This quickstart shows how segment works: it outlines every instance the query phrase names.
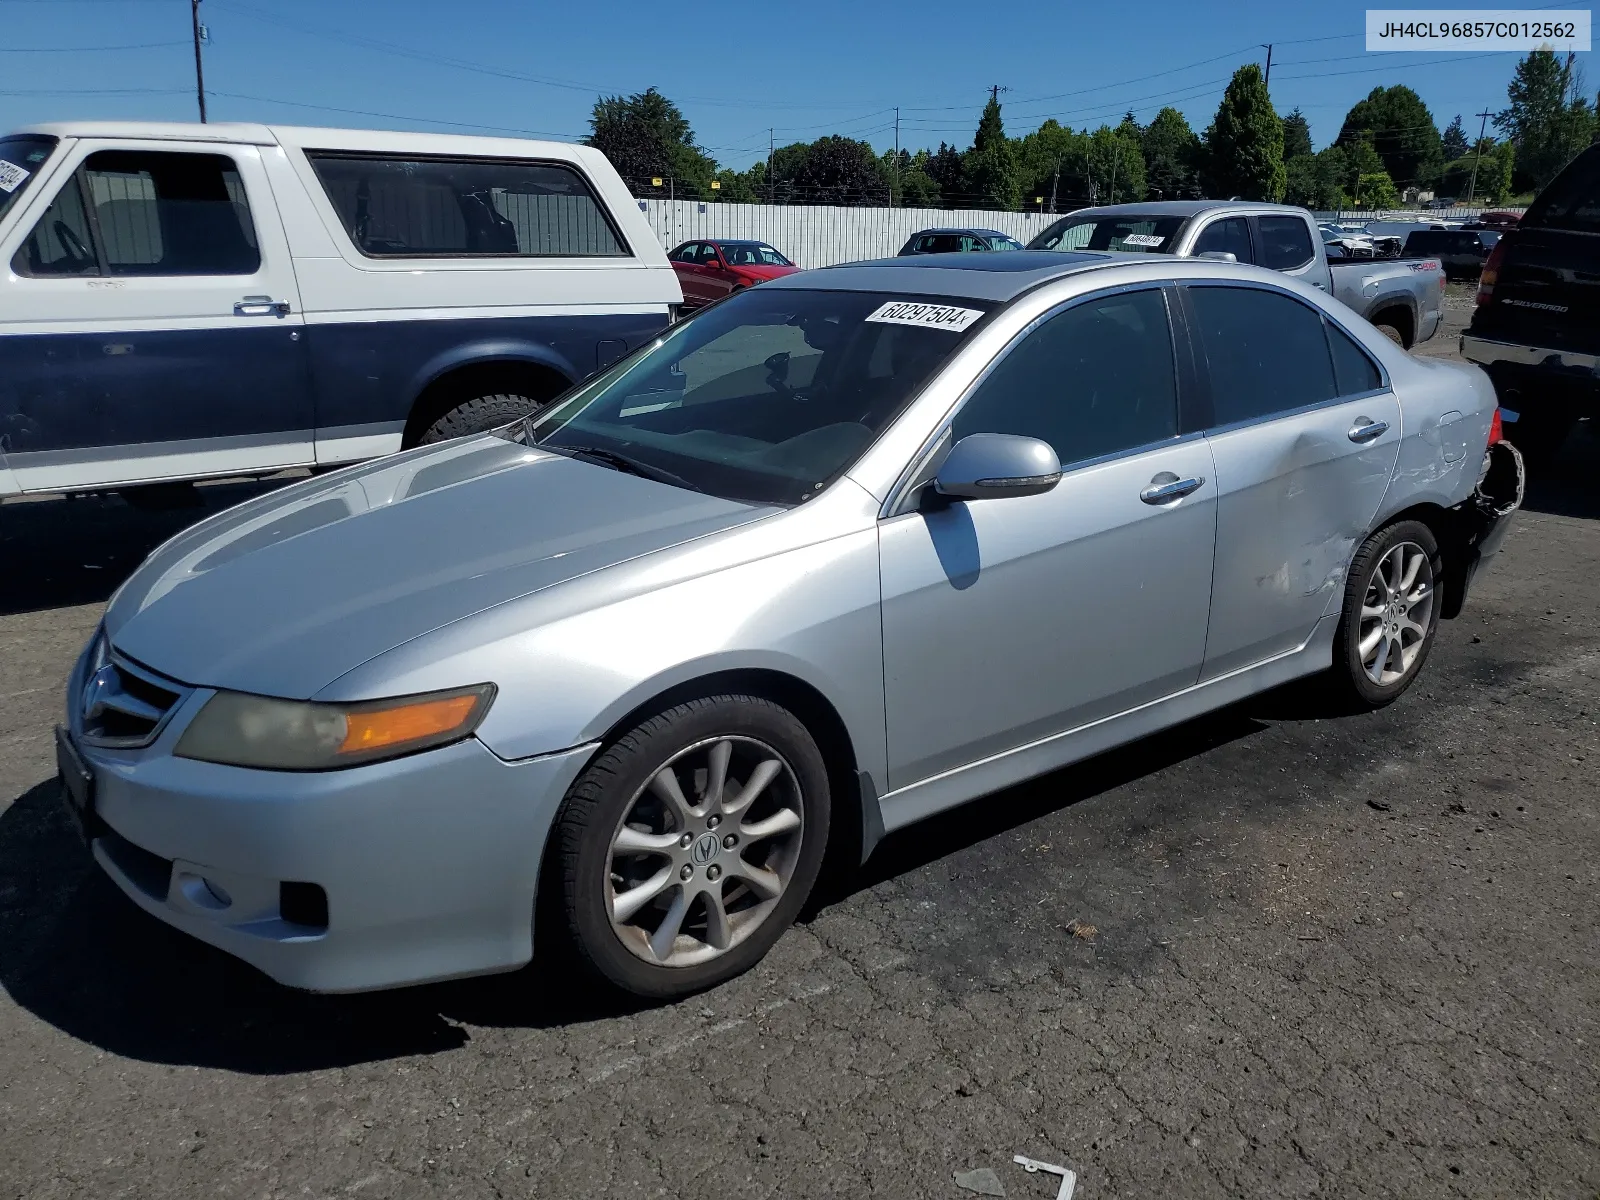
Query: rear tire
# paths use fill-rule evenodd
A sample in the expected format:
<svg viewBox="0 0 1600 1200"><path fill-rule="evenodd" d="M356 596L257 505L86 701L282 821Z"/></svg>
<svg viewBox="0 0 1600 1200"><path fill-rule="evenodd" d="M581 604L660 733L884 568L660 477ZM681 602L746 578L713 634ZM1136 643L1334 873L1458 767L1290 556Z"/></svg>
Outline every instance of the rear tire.
<svg viewBox="0 0 1600 1200"><path fill-rule="evenodd" d="M830 799L826 766L811 733L791 712L759 696L726 694L680 703L640 723L609 745L571 787L556 818L546 859L548 917L569 959L597 980L640 997L666 999L692 994L736 976L760 961L798 916L820 873L829 832Z"/></svg>
<svg viewBox="0 0 1600 1200"><path fill-rule="evenodd" d="M1405 349L1405 340L1403 335L1397 327L1389 324L1376 324L1376 329L1401 348Z"/></svg>
<svg viewBox="0 0 1600 1200"><path fill-rule="evenodd" d="M429 425L418 440L418 445L427 445L480 433L509 424L541 408L545 402L517 393L498 393L475 397L453 407Z"/></svg>
<svg viewBox="0 0 1600 1200"><path fill-rule="evenodd" d="M1354 555L1347 581L1328 680L1336 693L1359 708L1376 709L1393 702L1411 686L1423 668L1434 643L1443 600L1439 587L1446 574L1434 532L1421 522L1407 520L1394 523L1373 534Z"/></svg>

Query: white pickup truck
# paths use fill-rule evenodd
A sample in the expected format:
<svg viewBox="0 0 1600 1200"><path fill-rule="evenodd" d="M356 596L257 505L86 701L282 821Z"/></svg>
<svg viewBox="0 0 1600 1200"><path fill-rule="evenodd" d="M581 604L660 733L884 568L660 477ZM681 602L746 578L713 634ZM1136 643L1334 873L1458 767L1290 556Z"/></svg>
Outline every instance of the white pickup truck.
<svg viewBox="0 0 1600 1200"><path fill-rule="evenodd" d="M1329 263L1315 220L1304 208L1260 203L1206 200L1126 204L1078 210L1050 225L1027 245L1029 250L1083 250L1161 253L1251 263L1288 274L1330 293L1403 347L1409 348L1434 336L1440 326L1445 276L1439 259L1361 260Z"/></svg>

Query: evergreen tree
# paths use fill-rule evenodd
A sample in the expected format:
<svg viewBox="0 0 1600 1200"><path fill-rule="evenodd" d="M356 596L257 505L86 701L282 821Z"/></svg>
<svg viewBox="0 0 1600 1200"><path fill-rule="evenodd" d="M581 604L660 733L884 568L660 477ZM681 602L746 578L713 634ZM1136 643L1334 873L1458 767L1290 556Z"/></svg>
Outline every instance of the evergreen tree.
<svg viewBox="0 0 1600 1200"><path fill-rule="evenodd" d="M1433 182L1444 161L1442 143L1432 115L1415 91L1402 84L1387 88L1378 87L1349 110L1337 140L1344 144L1363 134L1369 138L1393 183L1399 186L1425 186Z"/></svg>
<svg viewBox="0 0 1600 1200"><path fill-rule="evenodd" d="M1217 197L1275 201L1282 195L1287 181L1283 161L1284 129L1273 108L1258 65L1251 64L1238 68L1228 86L1213 123L1205 133L1207 174L1211 189Z"/></svg>
<svg viewBox="0 0 1600 1200"><path fill-rule="evenodd" d="M1564 166L1594 138L1596 117L1585 96L1579 95L1571 58L1559 59L1550 50L1531 51L1518 65L1508 89L1509 107L1493 117L1494 124L1516 148L1517 187L1538 191Z"/></svg>
<svg viewBox="0 0 1600 1200"><path fill-rule="evenodd" d="M1313 154L1313 147L1309 124L1298 107L1293 112L1283 119L1284 141L1283 158L1286 165L1299 157L1309 156Z"/></svg>
<svg viewBox="0 0 1600 1200"><path fill-rule="evenodd" d="M1013 210L1020 206L1021 191L1014 149L1004 133L1000 103L992 94L981 116L972 147L966 156L964 173L976 204L983 207Z"/></svg>
<svg viewBox="0 0 1600 1200"><path fill-rule="evenodd" d="M632 96L602 96L595 101L590 118L591 131L585 143L602 151L637 195L667 195L670 189L665 180L659 190L650 181L655 177L672 177L670 193L679 196L706 198L710 193L709 184L717 165L695 145L693 131L679 108L653 87Z"/></svg>
<svg viewBox="0 0 1600 1200"><path fill-rule="evenodd" d="M923 170L935 184L942 197L941 203L946 207L963 207L968 203L964 164L961 153L954 147L941 141L937 152L931 154Z"/></svg>
<svg viewBox="0 0 1600 1200"><path fill-rule="evenodd" d="M1164 107L1144 130L1141 146L1146 174L1146 187L1150 197L1164 200L1197 198L1200 194L1195 170L1199 140L1181 113L1173 107Z"/></svg>
<svg viewBox="0 0 1600 1200"><path fill-rule="evenodd" d="M1017 155L1025 205L1031 206L1035 197L1040 197L1042 208L1049 212L1067 211L1078 200L1086 197L1088 142L1087 136L1064 127L1052 117L1020 141Z"/></svg>
<svg viewBox="0 0 1600 1200"><path fill-rule="evenodd" d="M1467 153L1469 146L1468 139L1463 127L1461 114L1457 114L1442 135L1442 150L1446 161L1457 160Z"/></svg>
<svg viewBox="0 0 1600 1200"><path fill-rule="evenodd" d="M1118 128L1102 126L1089 135L1087 161L1091 198L1098 204L1126 203L1144 198L1146 183L1145 167L1138 139Z"/></svg>

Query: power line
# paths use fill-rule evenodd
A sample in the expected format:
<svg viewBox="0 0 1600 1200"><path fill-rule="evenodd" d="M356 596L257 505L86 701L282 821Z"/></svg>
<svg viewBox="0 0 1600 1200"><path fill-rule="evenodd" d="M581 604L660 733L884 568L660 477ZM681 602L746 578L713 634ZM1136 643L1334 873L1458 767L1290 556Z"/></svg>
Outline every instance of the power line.
<svg viewBox="0 0 1600 1200"><path fill-rule="evenodd" d="M560 141L579 141L583 135L451 121L435 117L420 117L292 101L274 97L265 97L213 90L210 96L268 104L285 105L300 108L424 124L442 125L487 132L508 133Z"/></svg>
<svg viewBox="0 0 1600 1200"><path fill-rule="evenodd" d="M85 53L111 51L119 52L157 48L167 48L183 46L189 44L182 41L132 44L73 47L0 47L0 54L24 54Z"/></svg>

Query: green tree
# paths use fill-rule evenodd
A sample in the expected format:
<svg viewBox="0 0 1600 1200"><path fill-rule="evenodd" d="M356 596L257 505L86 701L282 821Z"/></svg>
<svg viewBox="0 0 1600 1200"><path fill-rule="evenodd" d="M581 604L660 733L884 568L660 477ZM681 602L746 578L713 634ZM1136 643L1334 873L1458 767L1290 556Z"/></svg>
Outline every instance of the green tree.
<svg viewBox="0 0 1600 1200"><path fill-rule="evenodd" d="M1469 146L1468 138L1463 127L1461 114L1457 114L1442 135L1442 152L1446 160L1453 161L1462 157L1467 153Z"/></svg>
<svg viewBox="0 0 1600 1200"><path fill-rule="evenodd" d="M1088 176L1088 189L1092 200L1099 204L1126 203L1144 198L1146 187L1145 167L1138 139L1122 130L1103 125L1088 136L1086 168Z"/></svg>
<svg viewBox="0 0 1600 1200"><path fill-rule="evenodd" d="M879 160L869 143L830 134L804 147L805 154L794 163L790 184L794 203L819 205L882 206L889 204L890 187Z"/></svg>
<svg viewBox="0 0 1600 1200"><path fill-rule="evenodd" d="M1252 63L1237 70L1228 86L1213 123L1205 133L1207 179L1212 190L1221 198L1237 196L1245 199L1275 201L1282 195L1287 181L1283 161L1284 129L1274 110L1259 67Z"/></svg>
<svg viewBox="0 0 1600 1200"><path fill-rule="evenodd" d="M1309 124L1298 107L1283 119L1284 141L1283 158L1286 165L1299 157L1311 156L1314 152Z"/></svg>
<svg viewBox="0 0 1600 1200"><path fill-rule="evenodd" d="M1173 107L1164 107L1144 130L1141 146L1146 172L1146 184L1149 197L1168 200L1198 198L1201 193L1195 171L1201 142L1180 112Z"/></svg>
<svg viewBox="0 0 1600 1200"><path fill-rule="evenodd" d="M1515 149L1512 144L1485 137L1473 148L1446 165L1441 176L1440 186L1441 194L1464 202L1470 198L1475 203L1493 203L1502 201L1512 194L1512 176L1515 160Z"/></svg>
<svg viewBox="0 0 1600 1200"><path fill-rule="evenodd" d="M679 108L653 87L632 96L601 96L593 105L587 144L603 152L636 195L673 195L704 198L710 194L709 184L717 165L695 145L694 133ZM650 181L657 176L663 178L663 186L658 189Z"/></svg>
<svg viewBox="0 0 1600 1200"><path fill-rule="evenodd" d="M1343 183L1348 177L1346 155L1341 147L1333 145L1314 155L1300 155L1286 163L1287 185L1283 201L1318 211L1336 211L1351 206Z"/></svg>
<svg viewBox="0 0 1600 1200"><path fill-rule="evenodd" d="M1004 132L1000 104L992 94L983 111L972 146L965 157L964 174L975 202L983 207L1013 210L1020 206L1021 189L1014 150Z"/></svg>
<svg viewBox="0 0 1600 1200"><path fill-rule="evenodd" d="M1400 206L1400 197L1394 182L1386 172L1361 174L1358 178L1355 199L1357 207L1375 210L1391 209Z"/></svg>
<svg viewBox="0 0 1600 1200"><path fill-rule="evenodd" d="M923 169L939 190L944 207L955 207L970 206L963 157L958 149L941 141L938 150L930 155Z"/></svg>
<svg viewBox="0 0 1600 1200"><path fill-rule="evenodd" d="M1590 143L1595 134L1595 114L1576 79L1571 58L1560 60L1549 50L1532 51L1518 65L1508 89L1509 107L1494 116L1494 124L1515 148L1517 169L1516 186L1520 189L1541 190L1569 160Z"/></svg>
<svg viewBox="0 0 1600 1200"><path fill-rule="evenodd" d="M1042 123L1039 128L1021 139L1017 153L1019 175L1025 207L1033 205L1035 197L1041 197L1043 210L1051 212L1061 211L1065 202L1085 195L1084 184L1088 154L1088 136L1064 127L1053 118Z"/></svg>
<svg viewBox="0 0 1600 1200"><path fill-rule="evenodd" d="M1441 138L1431 113L1416 92L1402 84L1386 88L1378 87L1349 110L1337 140L1342 144L1363 135L1369 138L1383 164L1383 169L1398 187L1425 186L1433 182L1444 160Z"/></svg>
<svg viewBox="0 0 1600 1200"><path fill-rule="evenodd" d="M731 203L756 203L762 198L758 187L759 177L755 175L755 168L748 172L736 172L728 168L722 168L717 171L716 178L721 187L715 194L720 201ZM764 163L758 163L756 168L764 168Z"/></svg>

